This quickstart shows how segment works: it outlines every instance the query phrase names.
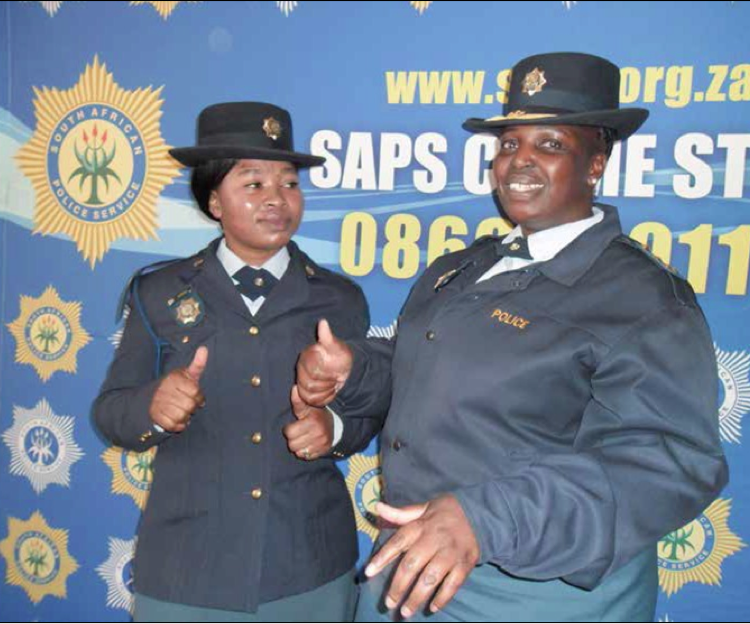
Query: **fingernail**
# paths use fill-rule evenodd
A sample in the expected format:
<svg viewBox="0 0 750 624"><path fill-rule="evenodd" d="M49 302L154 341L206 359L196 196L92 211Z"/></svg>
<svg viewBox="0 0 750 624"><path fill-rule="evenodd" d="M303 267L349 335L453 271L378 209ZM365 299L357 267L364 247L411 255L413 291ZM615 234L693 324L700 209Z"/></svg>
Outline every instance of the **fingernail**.
<svg viewBox="0 0 750 624"><path fill-rule="evenodd" d="M403 607L401 611L402 616L407 619L412 617L413 613L408 607Z"/></svg>
<svg viewBox="0 0 750 624"><path fill-rule="evenodd" d="M431 604L430 606L430 610L432 613L436 613L441 610L440 609L436 604Z"/></svg>
<svg viewBox="0 0 750 624"><path fill-rule="evenodd" d="M391 598L390 596L387 596L385 600L386 607L390 610L395 609L397 605L396 601Z"/></svg>
<svg viewBox="0 0 750 624"><path fill-rule="evenodd" d="M366 576L371 577L375 575L376 573L376 569L374 565L369 565L366 567L365 574Z"/></svg>

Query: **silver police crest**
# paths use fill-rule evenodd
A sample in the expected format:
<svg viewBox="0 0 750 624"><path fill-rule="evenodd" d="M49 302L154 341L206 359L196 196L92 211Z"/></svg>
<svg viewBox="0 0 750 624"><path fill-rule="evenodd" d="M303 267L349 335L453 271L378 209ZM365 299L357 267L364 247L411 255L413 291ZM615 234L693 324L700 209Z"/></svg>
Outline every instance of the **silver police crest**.
<svg viewBox="0 0 750 624"><path fill-rule="evenodd" d="M42 399L34 408L30 409L14 406L14 425L3 434L3 438L11 453L10 473L16 475L26 477L37 494L41 494L49 485L56 484L66 487L70 487L70 473L72 465L81 459L84 454L73 438L74 421L72 417L56 415L46 400Z"/></svg>

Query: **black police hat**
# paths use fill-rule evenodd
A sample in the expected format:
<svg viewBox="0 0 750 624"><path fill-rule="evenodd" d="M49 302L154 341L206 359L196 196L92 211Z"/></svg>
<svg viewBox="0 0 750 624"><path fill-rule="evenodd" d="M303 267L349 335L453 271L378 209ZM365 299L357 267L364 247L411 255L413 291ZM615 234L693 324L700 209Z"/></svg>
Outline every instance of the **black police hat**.
<svg viewBox="0 0 750 624"><path fill-rule="evenodd" d="M639 108L620 109L619 105L620 91L620 69L608 60L592 55L580 53L548 53L529 57L522 60L513 68L507 102L504 106L503 115L488 119L474 118L468 119L463 125L464 129L473 132L495 133L504 127L523 125L576 125L608 128L615 132L615 140L624 140L634 133L647 119L649 111Z"/></svg>
<svg viewBox="0 0 750 624"><path fill-rule="evenodd" d="M197 146L171 149L170 154L185 166L193 167L208 160L219 159L255 159L279 161L287 161L304 168L323 164L325 158L294 151L291 116L287 110L271 104L258 102L234 102L215 104L204 109L198 117Z"/></svg>

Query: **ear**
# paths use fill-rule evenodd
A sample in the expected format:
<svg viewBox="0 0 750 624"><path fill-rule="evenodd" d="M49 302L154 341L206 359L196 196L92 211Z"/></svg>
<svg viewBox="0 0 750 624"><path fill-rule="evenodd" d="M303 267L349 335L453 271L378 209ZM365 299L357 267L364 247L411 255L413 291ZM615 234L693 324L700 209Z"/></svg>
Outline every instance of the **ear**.
<svg viewBox="0 0 750 624"><path fill-rule="evenodd" d="M218 220L220 220L222 216L222 210L216 190L214 190L210 193L208 205L210 213Z"/></svg>
<svg viewBox="0 0 750 624"><path fill-rule="evenodd" d="M589 168L589 181L593 180L593 184L590 185L594 187L602 177L606 168L608 159L605 153L599 152L592 156Z"/></svg>

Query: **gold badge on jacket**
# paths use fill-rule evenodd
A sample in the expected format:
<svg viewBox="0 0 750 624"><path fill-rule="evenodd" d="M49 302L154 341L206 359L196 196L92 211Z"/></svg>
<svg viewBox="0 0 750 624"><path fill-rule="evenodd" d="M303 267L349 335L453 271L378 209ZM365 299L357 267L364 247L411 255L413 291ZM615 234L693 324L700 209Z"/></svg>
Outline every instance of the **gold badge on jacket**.
<svg viewBox="0 0 750 624"><path fill-rule="evenodd" d="M176 321L183 326L194 326L199 324L205 318L205 305L201 298L192 289L181 293L169 301L169 305L173 311Z"/></svg>

